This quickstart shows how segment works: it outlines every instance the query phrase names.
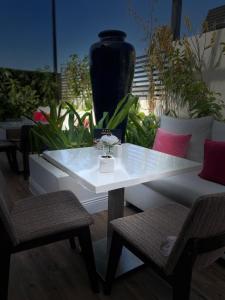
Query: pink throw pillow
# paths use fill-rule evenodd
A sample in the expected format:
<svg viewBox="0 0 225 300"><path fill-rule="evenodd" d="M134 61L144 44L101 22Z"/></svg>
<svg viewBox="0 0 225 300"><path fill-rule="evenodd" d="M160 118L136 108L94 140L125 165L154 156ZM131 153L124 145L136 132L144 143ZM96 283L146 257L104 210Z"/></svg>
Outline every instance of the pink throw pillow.
<svg viewBox="0 0 225 300"><path fill-rule="evenodd" d="M169 132L163 129L159 128L157 131L153 147L153 150L156 150L165 153L184 158L186 157L189 144L192 135L191 134L185 135L177 134Z"/></svg>
<svg viewBox="0 0 225 300"><path fill-rule="evenodd" d="M205 141L204 150L204 159L203 168L199 175L201 178L218 183L224 185L225 185L225 142L221 141L217 141L207 140Z"/></svg>
<svg viewBox="0 0 225 300"><path fill-rule="evenodd" d="M47 120L45 116L44 116L42 112L38 111L34 112L33 113L33 120L37 122L43 121L41 122L47 122Z"/></svg>

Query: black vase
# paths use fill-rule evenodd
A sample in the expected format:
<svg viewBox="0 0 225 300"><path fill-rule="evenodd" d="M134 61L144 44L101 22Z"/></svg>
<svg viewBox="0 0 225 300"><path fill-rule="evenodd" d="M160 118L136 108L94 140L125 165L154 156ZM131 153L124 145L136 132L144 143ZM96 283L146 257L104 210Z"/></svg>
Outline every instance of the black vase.
<svg viewBox="0 0 225 300"><path fill-rule="evenodd" d="M104 112L108 112L111 117L118 103L126 94L130 92L134 73L135 59L135 50L132 45L124 41L126 36L124 32L117 30L107 30L99 33L100 41L92 45L90 51L90 71L92 87L94 106L96 121L99 121L102 117ZM118 126L122 131L122 140L124 140L125 130L127 120L123 120L125 121Z"/></svg>

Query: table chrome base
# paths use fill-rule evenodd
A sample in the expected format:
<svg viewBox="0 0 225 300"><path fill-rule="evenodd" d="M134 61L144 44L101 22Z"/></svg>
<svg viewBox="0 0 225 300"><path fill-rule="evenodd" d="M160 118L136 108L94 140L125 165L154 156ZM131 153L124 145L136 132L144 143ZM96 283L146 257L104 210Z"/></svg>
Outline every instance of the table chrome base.
<svg viewBox="0 0 225 300"><path fill-rule="evenodd" d="M94 242L94 251L96 263L97 272L102 279L105 280L107 264L108 259L107 252L107 238ZM143 262L137 257L132 253L124 247L122 253L118 267L116 274L116 278L143 265Z"/></svg>

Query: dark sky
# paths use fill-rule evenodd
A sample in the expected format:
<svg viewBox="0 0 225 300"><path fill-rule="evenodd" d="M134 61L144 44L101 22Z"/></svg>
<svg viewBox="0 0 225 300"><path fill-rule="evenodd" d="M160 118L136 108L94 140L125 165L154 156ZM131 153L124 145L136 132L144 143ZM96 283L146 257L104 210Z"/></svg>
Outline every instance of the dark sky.
<svg viewBox="0 0 225 300"><path fill-rule="evenodd" d="M58 57L59 65L66 62L71 54L76 53L80 55L88 54L90 45L98 40L97 34L102 30L109 29L119 29L124 30L127 34L127 40L135 46L138 55L143 54L146 44L144 30L137 20L129 12L129 0L56 0L57 12ZM9 67L23 69L34 69L41 68L48 65L52 68L51 12L51 0L0 0L0 67ZM169 24L170 20L171 8L172 0L131 0L134 9L142 20L148 20L151 15L152 7L154 8L153 17L157 19L156 24ZM192 21L193 27L197 30L207 14L208 9L216 7L225 4L225 0L183 0L183 16L189 16ZM153 1L157 3L152 4Z"/></svg>

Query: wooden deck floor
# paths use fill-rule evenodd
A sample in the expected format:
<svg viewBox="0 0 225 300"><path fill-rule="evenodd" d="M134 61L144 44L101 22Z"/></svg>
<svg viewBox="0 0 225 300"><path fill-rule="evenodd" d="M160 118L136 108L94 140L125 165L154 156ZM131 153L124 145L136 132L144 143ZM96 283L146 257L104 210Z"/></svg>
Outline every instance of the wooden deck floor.
<svg viewBox="0 0 225 300"><path fill-rule="evenodd" d="M83 263L79 254L71 250L67 241L53 244L13 255L11 262L9 300L72 300L76 299L81 300L112 300L116 299L133 300L167 300L171 299L171 289L159 279L152 275L151 269L146 268L142 269L119 279L115 282L111 296L104 296L102 292L96 295L91 292L88 283L87 275ZM220 300L225 299L225 268L215 264L201 272L194 273L192 285L191 300ZM10 171L7 163L4 154L0 154L0 168L3 172L10 186L10 189L16 200L30 195L27 182L23 180L22 176L15 175ZM106 235L106 221L107 215L105 211L94 215L95 223L92 227L92 235L94 241ZM132 213L130 210L126 209L127 214Z"/></svg>

